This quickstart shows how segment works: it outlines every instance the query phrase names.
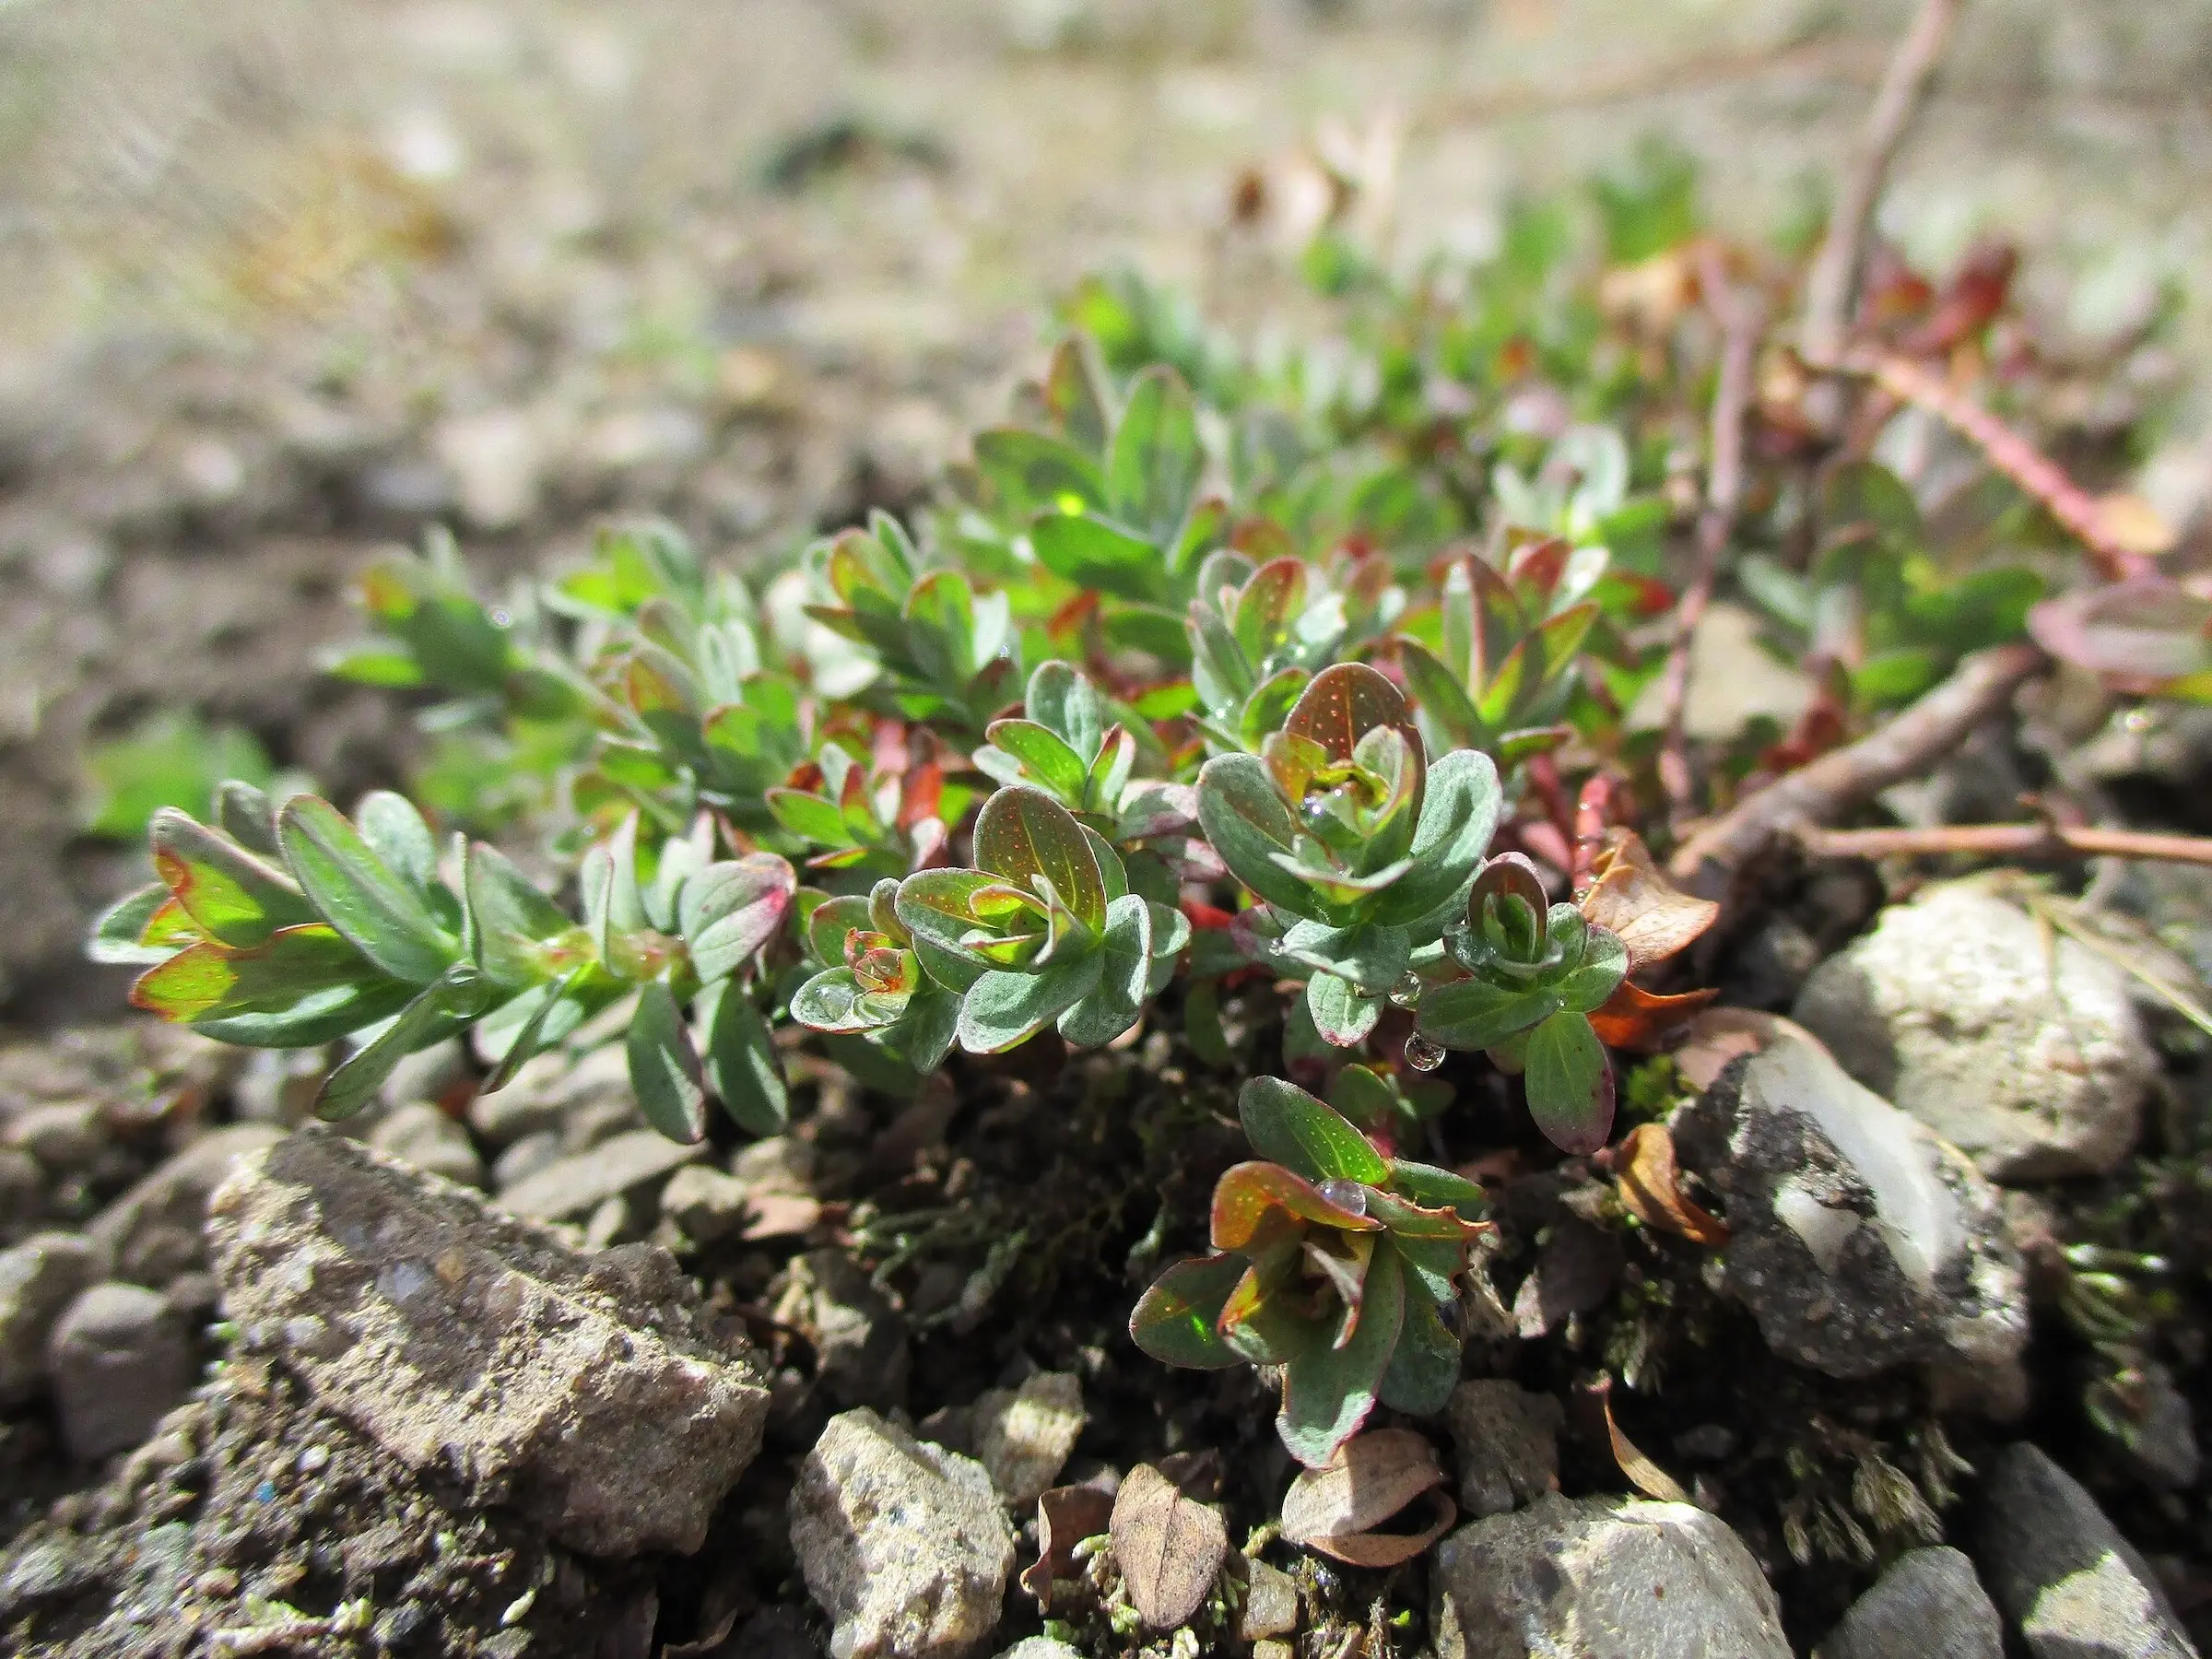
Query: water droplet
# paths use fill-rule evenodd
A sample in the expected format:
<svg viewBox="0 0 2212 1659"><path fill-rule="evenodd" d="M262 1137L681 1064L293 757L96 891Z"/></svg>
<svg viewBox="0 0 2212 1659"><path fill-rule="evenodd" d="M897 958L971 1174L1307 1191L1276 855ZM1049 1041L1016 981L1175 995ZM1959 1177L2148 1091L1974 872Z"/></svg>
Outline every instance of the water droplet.
<svg viewBox="0 0 2212 1659"><path fill-rule="evenodd" d="M1404 1057L1407 1065L1417 1071L1426 1073L1434 1071L1441 1065L1446 1052L1444 1048L1417 1033L1407 1038L1404 1050Z"/></svg>
<svg viewBox="0 0 2212 1659"><path fill-rule="evenodd" d="M1390 1002L1400 1008L1410 1009L1417 1007L1422 996L1425 985L1418 973L1407 971L1388 993Z"/></svg>
<svg viewBox="0 0 2212 1659"><path fill-rule="evenodd" d="M1365 1216L1367 1205L1367 1189L1359 1182L1339 1178L1323 1181L1318 1189L1322 1196L1336 1208L1356 1216Z"/></svg>

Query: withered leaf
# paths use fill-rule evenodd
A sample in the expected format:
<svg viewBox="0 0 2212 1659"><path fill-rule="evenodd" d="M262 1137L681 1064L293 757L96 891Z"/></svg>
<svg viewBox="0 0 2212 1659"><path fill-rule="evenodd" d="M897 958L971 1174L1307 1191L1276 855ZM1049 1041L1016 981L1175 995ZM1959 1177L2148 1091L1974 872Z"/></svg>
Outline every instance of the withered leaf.
<svg viewBox="0 0 2212 1659"><path fill-rule="evenodd" d="M1285 1537L1354 1566L1387 1567L1411 1559L1428 1547L1456 1519L1456 1505L1440 1488L1445 1479L1432 1445L1413 1430L1394 1429L1371 1431L1347 1441L1328 1466L1301 1472L1286 1495L1280 1514ZM1382 1532L1375 1530L1423 1498L1416 1530Z"/></svg>
<svg viewBox="0 0 2212 1659"><path fill-rule="evenodd" d="M1524 1341L1541 1338L1576 1313L1588 1312L1605 1304L1626 1262L1618 1234L1570 1218L1556 1224L1538 1255L1537 1265L1519 1288L1512 1309L1517 1333Z"/></svg>
<svg viewBox="0 0 2212 1659"><path fill-rule="evenodd" d="M1151 1465L1137 1465L1125 1478L1111 1511L1110 1532L1130 1601L1148 1627L1167 1630L1183 1625L1201 1606L1228 1554L1228 1539L1222 1516L1218 1509L1188 1499L1173 1481Z"/></svg>
<svg viewBox="0 0 2212 1659"><path fill-rule="evenodd" d="M1672 1135L1663 1124L1649 1123L1637 1125L1625 1136L1616 1155L1618 1193L1625 1206L1648 1226L1675 1234L1699 1245L1715 1248L1727 1244L1730 1235L1727 1226L1684 1194Z"/></svg>
<svg viewBox="0 0 2212 1659"><path fill-rule="evenodd" d="M1107 1532L1114 1508L1114 1495L1092 1485L1070 1485L1047 1489L1038 1500L1039 1559L1020 1574L1020 1584L1042 1605L1048 1605L1053 1580L1078 1576L1073 1551L1081 1540Z"/></svg>
<svg viewBox="0 0 2212 1659"><path fill-rule="evenodd" d="M1578 906L1587 921L1617 934L1629 950L1630 973L1672 957L1706 932L1720 912L1718 903L1686 894L1668 881L1636 832L1617 827L1610 831L1594 865L1597 878Z"/></svg>
<svg viewBox="0 0 2212 1659"><path fill-rule="evenodd" d="M1646 991L1625 978L1603 1005L1588 1017L1600 1040L1610 1047L1647 1053L1658 1047L1661 1038L1714 1000L1718 990L1703 989L1677 994L1661 994Z"/></svg>
<svg viewBox="0 0 2212 1659"><path fill-rule="evenodd" d="M1588 1389L1600 1402L1614 1456L1624 1476L1642 1495L1659 1501L1686 1503L1691 1500L1687 1490L1637 1448L1619 1429L1611 1406L1612 1377L1606 1375Z"/></svg>

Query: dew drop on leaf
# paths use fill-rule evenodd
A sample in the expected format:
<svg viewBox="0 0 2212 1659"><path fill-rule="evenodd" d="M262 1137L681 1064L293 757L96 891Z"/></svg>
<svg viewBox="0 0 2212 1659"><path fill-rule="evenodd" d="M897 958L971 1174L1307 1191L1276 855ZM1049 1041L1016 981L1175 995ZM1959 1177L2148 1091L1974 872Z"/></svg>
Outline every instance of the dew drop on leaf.
<svg viewBox="0 0 2212 1659"><path fill-rule="evenodd" d="M1445 1056L1445 1049L1417 1033L1407 1038L1404 1050L1404 1057L1407 1065L1417 1071L1426 1073L1434 1071L1441 1065Z"/></svg>
<svg viewBox="0 0 2212 1659"><path fill-rule="evenodd" d="M1396 1006L1406 1009L1416 1008L1421 999L1425 986L1420 975L1408 970L1388 993L1389 1000Z"/></svg>
<svg viewBox="0 0 2212 1659"><path fill-rule="evenodd" d="M1364 1216L1367 1208L1367 1189L1358 1181L1338 1178L1323 1181L1317 1188L1323 1197L1337 1209L1355 1216Z"/></svg>

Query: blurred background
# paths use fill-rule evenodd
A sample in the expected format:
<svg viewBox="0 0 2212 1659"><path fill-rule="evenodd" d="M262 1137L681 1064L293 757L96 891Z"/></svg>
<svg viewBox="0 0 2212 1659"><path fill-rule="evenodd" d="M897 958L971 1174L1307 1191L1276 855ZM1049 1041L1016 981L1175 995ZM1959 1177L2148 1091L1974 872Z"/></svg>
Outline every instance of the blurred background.
<svg viewBox="0 0 2212 1659"><path fill-rule="evenodd" d="M84 915L143 854L84 830L129 821L147 773L297 766L344 800L417 740L389 697L317 679L313 652L348 631L344 584L371 550L449 524L485 570L559 559L609 511L668 512L714 551L770 559L869 505L911 503L1035 356L1057 300L1087 271L1132 265L1260 335L1293 295L1301 233L1345 179L1358 181L1363 235L1401 262L1482 258L1516 197L1564 190L1586 208L1694 196L1707 221L1756 241L1800 244L1812 230L1909 6L1888 0L0 0L0 1011L33 1022L86 1010L76 949ZM2201 525L2212 484L2204 276L2212 270L2212 6L2204 0L1976 0L1891 182L1881 229L1925 270L1997 238L2022 249L2021 286L2054 342L2144 336L2124 376L2084 380L2085 399L2157 395L2169 410L2135 487L2170 526ZM87 747L135 736L135 758L103 780Z"/></svg>

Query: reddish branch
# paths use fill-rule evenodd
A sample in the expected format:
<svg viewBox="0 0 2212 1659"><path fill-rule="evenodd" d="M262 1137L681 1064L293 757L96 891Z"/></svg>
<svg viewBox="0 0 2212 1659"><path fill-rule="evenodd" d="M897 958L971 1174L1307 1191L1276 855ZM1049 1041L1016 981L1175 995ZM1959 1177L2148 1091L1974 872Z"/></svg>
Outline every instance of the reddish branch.
<svg viewBox="0 0 2212 1659"><path fill-rule="evenodd" d="M1870 379L1890 395L1922 408L1945 422L1982 450L1992 466L2040 503L2050 515L2083 543L2104 579L2115 582L2155 572L2155 565L2145 554L2125 545L2112 530L2098 501L2031 444L1926 368L1894 353L1860 350L1845 355L1837 367Z"/></svg>
<svg viewBox="0 0 2212 1659"><path fill-rule="evenodd" d="M1824 367L1840 354L1845 343L1867 234L1887 176L1902 138L1926 96L1962 5L1962 0L1924 0L1918 18L1889 61L1861 134L1858 148L1835 204L1824 241L1808 274L1801 350L1806 360Z"/></svg>
<svg viewBox="0 0 2212 1659"><path fill-rule="evenodd" d="M1660 781L1677 822L1692 809L1694 786L1687 757L1685 718L1692 640L1710 603L1744 494L1745 418L1751 399L1763 309L1755 293L1732 286L1717 250L1707 248L1700 280L1724 330L1722 359L1712 416L1707 499L1697 527L1698 565L1676 609L1673 638L1662 684L1663 741L1657 765Z"/></svg>
<svg viewBox="0 0 2212 1659"><path fill-rule="evenodd" d="M2077 857L2113 857L2212 866L2212 838L2036 823L1833 830L1807 825L1797 828L1796 837L1815 856L1868 858L1961 853L2041 859Z"/></svg>
<svg viewBox="0 0 2212 1659"><path fill-rule="evenodd" d="M2017 688L2049 665L2041 649L2022 641L1965 658L1952 676L1884 726L1750 794L1677 848L1668 866L1675 880L1704 897L1718 897L1731 885L1735 875L1780 837L1834 819L1890 786L1924 772L2008 703Z"/></svg>

